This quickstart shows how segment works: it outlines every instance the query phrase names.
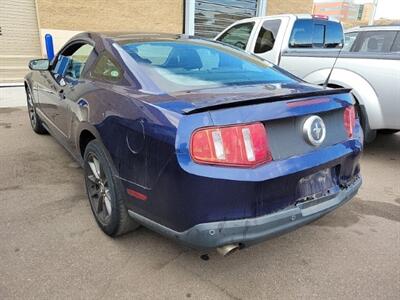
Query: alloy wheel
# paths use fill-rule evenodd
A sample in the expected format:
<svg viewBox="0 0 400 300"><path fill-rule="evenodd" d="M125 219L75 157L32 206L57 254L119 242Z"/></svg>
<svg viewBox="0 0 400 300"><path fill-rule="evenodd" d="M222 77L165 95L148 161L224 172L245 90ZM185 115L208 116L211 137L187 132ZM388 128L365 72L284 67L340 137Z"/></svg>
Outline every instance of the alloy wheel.
<svg viewBox="0 0 400 300"><path fill-rule="evenodd" d="M94 153L89 153L86 164L86 183L89 199L91 203L92 208L99 222L104 225L108 224L111 218L112 209L111 198L111 193L109 185L108 180L101 165L99 160Z"/></svg>
<svg viewBox="0 0 400 300"><path fill-rule="evenodd" d="M31 124L32 127L35 128L37 123L37 118L36 113L32 99L31 93L29 92L27 92L27 97L28 111Z"/></svg>

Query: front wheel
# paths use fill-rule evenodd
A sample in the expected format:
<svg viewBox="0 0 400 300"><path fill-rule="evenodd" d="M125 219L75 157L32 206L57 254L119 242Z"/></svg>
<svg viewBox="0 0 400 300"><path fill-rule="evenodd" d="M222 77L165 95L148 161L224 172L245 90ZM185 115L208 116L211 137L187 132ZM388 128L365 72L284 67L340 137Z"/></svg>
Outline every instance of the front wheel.
<svg viewBox="0 0 400 300"><path fill-rule="evenodd" d="M139 225L132 220L129 216L124 202L124 198L122 192L121 184L116 177L116 172L108 153L104 146L98 140L92 140L85 149L84 160L85 184L92 211L98 225L107 235L114 237L136 229Z"/></svg>
<svg viewBox="0 0 400 300"><path fill-rule="evenodd" d="M31 92L27 89L26 88L27 102L28 112L31 126L34 132L38 134L45 134L48 132L47 131L44 127L40 118L37 114L35 106Z"/></svg>

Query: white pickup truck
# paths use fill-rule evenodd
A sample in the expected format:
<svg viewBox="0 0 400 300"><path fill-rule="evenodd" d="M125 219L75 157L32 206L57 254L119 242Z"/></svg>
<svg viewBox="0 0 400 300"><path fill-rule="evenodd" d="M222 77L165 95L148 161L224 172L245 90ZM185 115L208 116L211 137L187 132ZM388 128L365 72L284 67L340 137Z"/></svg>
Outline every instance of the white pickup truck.
<svg viewBox="0 0 400 300"><path fill-rule="evenodd" d="M335 88L340 87L351 88L356 101L358 110L363 128L366 142L370 142L375 138L377 129L391 133L400 130L400 26L361 27L350 31L346 37L347 43L340 54L329 80L328 86ZM241 20L233 24L218 35L215 39L239 48L263 58L277 65L308 82L323 85L344 43L343 38L343 28L337 20L323 16L301 15L276 15L278 16L259 17Z"/></svg>

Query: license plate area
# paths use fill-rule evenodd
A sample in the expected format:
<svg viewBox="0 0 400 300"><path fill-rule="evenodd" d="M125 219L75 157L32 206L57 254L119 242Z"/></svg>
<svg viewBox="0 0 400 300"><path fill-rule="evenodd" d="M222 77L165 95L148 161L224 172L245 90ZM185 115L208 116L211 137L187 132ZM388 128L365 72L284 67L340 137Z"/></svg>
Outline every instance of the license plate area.
<svg viewBox="0 0 400 300"><path fill-rule="evenodd" d="M338 180L338 172L336 167L321 170L308 176L301 178L298 183L296 191L296 204L308 202L313 201L317 199L325 198L329 196L334 195L339 191Z"/></svg>

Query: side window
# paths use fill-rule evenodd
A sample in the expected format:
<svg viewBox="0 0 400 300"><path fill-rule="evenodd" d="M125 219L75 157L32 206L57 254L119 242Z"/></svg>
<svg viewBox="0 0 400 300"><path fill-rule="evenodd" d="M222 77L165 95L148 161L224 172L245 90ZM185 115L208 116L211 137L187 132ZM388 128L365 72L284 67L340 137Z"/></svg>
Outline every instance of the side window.
<svg viewBox="0 0 400 300"><path fill-rule="evenodd" d="M94 47L89 44L80 43L76 43L64 49L64 50L57 58L57 63L53 69L53 73L56 77L60 76L72 80L76 80L80 78L86 62Z"/></svg>
<svg viewBox="0 0 400 300"><path fill-rule="evenodd" d="M342 47L343 43L343 29L339 22L309 19L300 19L295 22L291 35L289 43L289 48L338 48Z"/></svg>
<svg viewBox="0 0 400 300"><path fill-rule="evenodd" d="M281 20L266 20L262 25L262 27L259 32L256 42L254 53L263 53L272 50L273 47L276 39L277 34L279 30L281 24Z"/></svg>
<svg viewBox="0 0 400 300"><path fill-rule="evenodd" d="M67 67L66 77L69 77L73 79L79 79L83 70L85 66L85 64L90 54L94 47L88 44L84 44L75 51L70 57L71 61L68 68Z"/></svg>
<svg viewBox="0 0 400 300"><path fill-rule="evenodd" d="M357 36L358 32L350 32L345 34L345 39L344 44L343 51L350 51L354 43Z"/></svg>
<svg viewBox="0 0 400 300"><path fill-rule="evenodd" d="M376 53L389 52L393 44L396 35L396 31L371 31L367 32L360 32L356 40L353 49L350 51L354 52L371 53Z"/></svg>
<svg viewBox="0 0 400 300"><path fill-rule="evenodd" d="M252 30L254 26L254 22L250 23L245 23L236 25L231 28L227 31L220 37L217 39L220 41L231 45L244 50L245 49L250 36Z"/></svg>
<svg viewBox="0 0 400 300"><path fill-rule="evenodd" d="M103 53L97 61L91 74L92 76L93 77L107 81L110 81L115 82L120 80L122 75L122 70L111 59L106 53Z"/></svg>
<svg viewBox="0 0 400 300"><path fill-rule="evenodd" d="M399 52L400 54L400 30L397 34L397 36L394 42L390 52Z"/></svg>

